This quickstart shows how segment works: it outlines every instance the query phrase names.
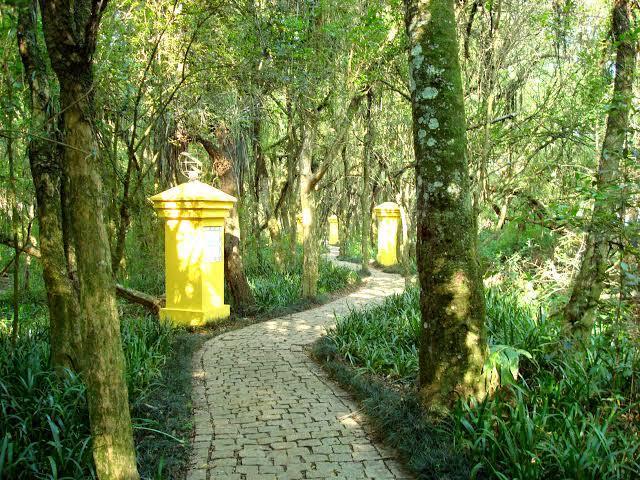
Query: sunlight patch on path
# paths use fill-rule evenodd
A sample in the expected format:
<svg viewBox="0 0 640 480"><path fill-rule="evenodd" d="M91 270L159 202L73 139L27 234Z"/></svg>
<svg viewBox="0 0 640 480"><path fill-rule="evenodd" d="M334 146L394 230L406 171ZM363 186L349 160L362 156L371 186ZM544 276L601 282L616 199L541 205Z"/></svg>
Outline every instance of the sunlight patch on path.
<svg viewBox="0 0 640 480"><path fill-rule="evenodd" d="M352 309L381 302L384 297L404 290L404 281L401 277L372 270L372 276L365 279L362 287L358 291L320 307L257 324L221 335L208 341L194 358L194 418L195 424L194 453L188 480L207 480L216 478L239 479L300 479L304 478L385 479L409 478L400 468L390 452L375 444L366 433L357 406L344 391L328 380L322 369L307 357L302 348L321 337L338 315L344 315ZM332 248L330 258L335 261L336 249Z"/></svg>

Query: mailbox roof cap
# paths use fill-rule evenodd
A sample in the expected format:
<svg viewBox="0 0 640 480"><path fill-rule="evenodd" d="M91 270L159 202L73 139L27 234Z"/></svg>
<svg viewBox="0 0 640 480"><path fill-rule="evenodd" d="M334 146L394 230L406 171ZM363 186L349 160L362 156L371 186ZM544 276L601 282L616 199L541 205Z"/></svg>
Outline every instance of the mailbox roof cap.
<svg viewBox="0 0 640 480"><path fill-rule="evenodd" d="M195 180L187 182L155 195L149 198L155 203L172 202L237 202L236 198L220 190L199 181Z"/></svg>
<svg viewBox="0 0 640 480"><path fill-rule="evenodd" d="M400 209L399 205L393 202L385 202L373 208L377 216L400 216Z"/></svg>

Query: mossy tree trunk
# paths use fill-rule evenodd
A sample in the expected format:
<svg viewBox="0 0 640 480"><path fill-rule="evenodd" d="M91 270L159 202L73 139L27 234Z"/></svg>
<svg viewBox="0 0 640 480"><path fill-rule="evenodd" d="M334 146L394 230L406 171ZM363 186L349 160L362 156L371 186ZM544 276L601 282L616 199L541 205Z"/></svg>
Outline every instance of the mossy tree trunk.
<svg viewBox="0 0 640 480"><path fill-rule="evenodd" d="M287 131L287 181L289 185L287 191L285 202L286 207L283 211L283 221L286 216L286 222L289 228L284 231L289 232L288 243L290 258L293 258L297 249L297 213L299 177L296 172L299 160L298 143L295 138L294 125L294 109L290 94L287 90L286 95Z"/></svg>
<svg viewBox="0 0 640 480"><path fill-rule="evenodd" d="M349 164L348 160L346 142L341 152L343 173L342 186L342 195L340 196L339 213L339 222L338 226L339 230L339 256L346 257L347 253L349 234L349 226L351 216L349 210L350 197L349 193L350 189L349 168Z"/></svg>
<svg viewBox="0 0 640 480"><path fill-rule="evenodd" d="M225 220L224 259L225 280L233 300L233 304L238 313L252 313L255 308L255 300L246 277L240 246L241 237L239 215L236 203ZM226 128L220 126L216 131L218 147L210 141L201 137L196 137L210 156L214 170L221 182L221 190L230 195L238 197L237 180L234 170L234 163L233 148Z"/></svg>
<svg viewBox="0 0 640 480"><path fill-rule="evenodd" d="M361 265L362 273L369 275L369 257L371 222L370 206L371 202L370 173L370 166L373 160L373 156L372 149L374 141L372 115L373 91L370 86L367 91L367 107L365 117L365 126L366 130L364 140L363 157L361 202L361 212L362 216L361 223L361 249L362 261Z"/></svg>
<svg viewBox="0 0 640 480"><path fill-rule="evenodd" d="M71 3L58 0L41 2L45 40L52 67L60 83L60 104L64 128L63 143L62 170L67 179L66 201L70 205L67 222L77 270L77 280L73 287L78 300L79 314L75 319L81 338L80 346L75 357L86 386L92 437L93 456L98 479L138 480L125 374L125 361L121 341L119 318L115 300L115 286L112 274L112 259L104 212L97 140L93 128L94 117L92 65L100 20L107 2L96 0L81 0Z"/></svg>
<svg viewBox="0 0 640 480"><path fill-rule="evenodd" d="M299 157L300 193L300 202L302 213L303 270L302 281L302 292L303 298L311 299L316 297L317 292L319 253L315 224L316 220L316 209L315 188L316 184L312 170L312 148L315 141L315 125L311 125L303 134L302 147Z"/></svg>
<svg viewBox="0 0 640 480"><path fill-rule="evenodd" d="M6 153L9 169L9 187L8 194L11 211L12 236L14 252L13 267L13 309L12 332L11 336L14 346L17 341L19 333L20 289L19 281L20 265L20 254L19 237L20 223L18 213L18 206L15 169L15 164L13 140L13 132L6 137ZM6 113L5 118L4 127L7 131L12 132L13 128L14 118L14 100L13 78L10 72L8 62L6 59L3 68L5 76L6 88L3 109Z"/></svg>
<svg viewBox="0 0 640 480"><path fill-rule="evenodd" d="M58 112L47 73L47 60L44 46L39 43L36 27L38 16L38 0L32 0L19 10L17 31L18 47L25 73L29 83L31 112L29 129L36 134L28 138L27 151L36 197L36 207L42 267L50 318L50 360L53 367L60 370L64 368L78 369L75 359L79 346L80 335L76 321L79 314L79 307L68 269L62 222L62 175L59 150L55 143L58 139L57 124Z"/></svg>
<svg viewBox="0 0 640 480"><path fill-rule="evenodd" d="M488 351L485 324L485 311L482 280L479 273L476 249L477 235L471 202L469 175L466 152L465 119L453 0L405 0L405 16L409 45L409 59L417 190L417 262L421 289L420 304L423 323L419 357L421 398L427 406L449 406L460 396L484 397L488 389L483 367Z"/></svg>
<svg viewBox="0 0 640 480"><path fill-rule="evenodd" d="M631 0L615 0L612 12L612 40L616 50L614 86L600 158L596 181L597 192L584 250L578 272L573 281L570 298L564 310L565 319L571 332L582 337L589 336L593 326L596 310L607 276L611 255L614 250L610 243L621 227L621 220L616 212L621 202L619 184L620 163L625 154L625 141L629 126L629 115L632 105L637 43L635 35L631 30Z"/></svg>

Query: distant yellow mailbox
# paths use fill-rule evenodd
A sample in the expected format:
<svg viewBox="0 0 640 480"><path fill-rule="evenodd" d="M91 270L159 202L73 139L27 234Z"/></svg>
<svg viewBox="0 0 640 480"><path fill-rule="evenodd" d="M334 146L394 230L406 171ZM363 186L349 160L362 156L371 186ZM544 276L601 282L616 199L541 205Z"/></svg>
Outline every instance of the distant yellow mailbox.
<svg viewBox="0 0 640 480"><path fill-rule="evenodd" d="M378 243L377 247L378 251L376 260L380 265L387 266L397 265L397 235L400 217L401 217L400 208L396 203L390 202L386 202L377 206L374 210L378 223L377 227L378 231Z"/></svg>
<svg viewBox="0 0 640 480"><path fill-rule="evenodd" d="M339 237L338 218L336 215L332 215L328 218L329 226L329 241L328 239L330 245L338 245L339 241Z"/></svg>
<svg viewBox="0 0 640 480"><path fill-rule="evenodd" d="M150 198L158 216L165 219L165 260L166 308L161 309L160 317L171 319L175 324L195 326L202 325L211 320L227 318L230 313L230 307L224 303L224 221L237 199L213 187L196 180L192 180L156 195Z"/></svg>
<svg viewBox="0 0 640 480"><path fill-rule="evenodd" d="M303 224L302 222L303 218L302 213L300 213L296 215L296 237L297 243L302 244L303 240Z"/></svg>

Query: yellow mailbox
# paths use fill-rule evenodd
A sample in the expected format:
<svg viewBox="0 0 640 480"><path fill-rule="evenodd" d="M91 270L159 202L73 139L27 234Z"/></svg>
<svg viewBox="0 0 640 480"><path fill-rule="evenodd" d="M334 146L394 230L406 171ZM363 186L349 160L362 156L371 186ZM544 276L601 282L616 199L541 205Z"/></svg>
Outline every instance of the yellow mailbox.
<svg viewBox="0 0 640 480"><path fill-rule="evenodd" d="M377 227L378 233L378 243L377 247L378 251L376 260L380 265L387 266L397 265L397 235L400 218L401 217L400 208L396 203L390 202L386 202L377 206L374 210L378 223Z"/></svg>
<svg viewBox="0 0 640 480"><path fill-rule="evenodd" d="M329 239L328 241L330 245L338 245L339 243L338 217L336 215L332 215L328 218L329 226Z"/></svg>
<svg viewBox="0 0 640 480"><path fill-rule="evenodd" d="M156 195L150 198L159 217L165 219L165 263L166 307L161 310L159 317L171 319L175 324L195 326L202 325L211 320L227 318L230 313L230 307L224 303L224 220L235 202L236 198L200 181L192 180Z"/></svg>
<svg viewBox="0 0 640 480"><path fill-rule="evenodd" d="M303 224L302 222L303 218L302 213L300 213L296 215L296 237L297 243L302 244L303 240Z"/></svg>

